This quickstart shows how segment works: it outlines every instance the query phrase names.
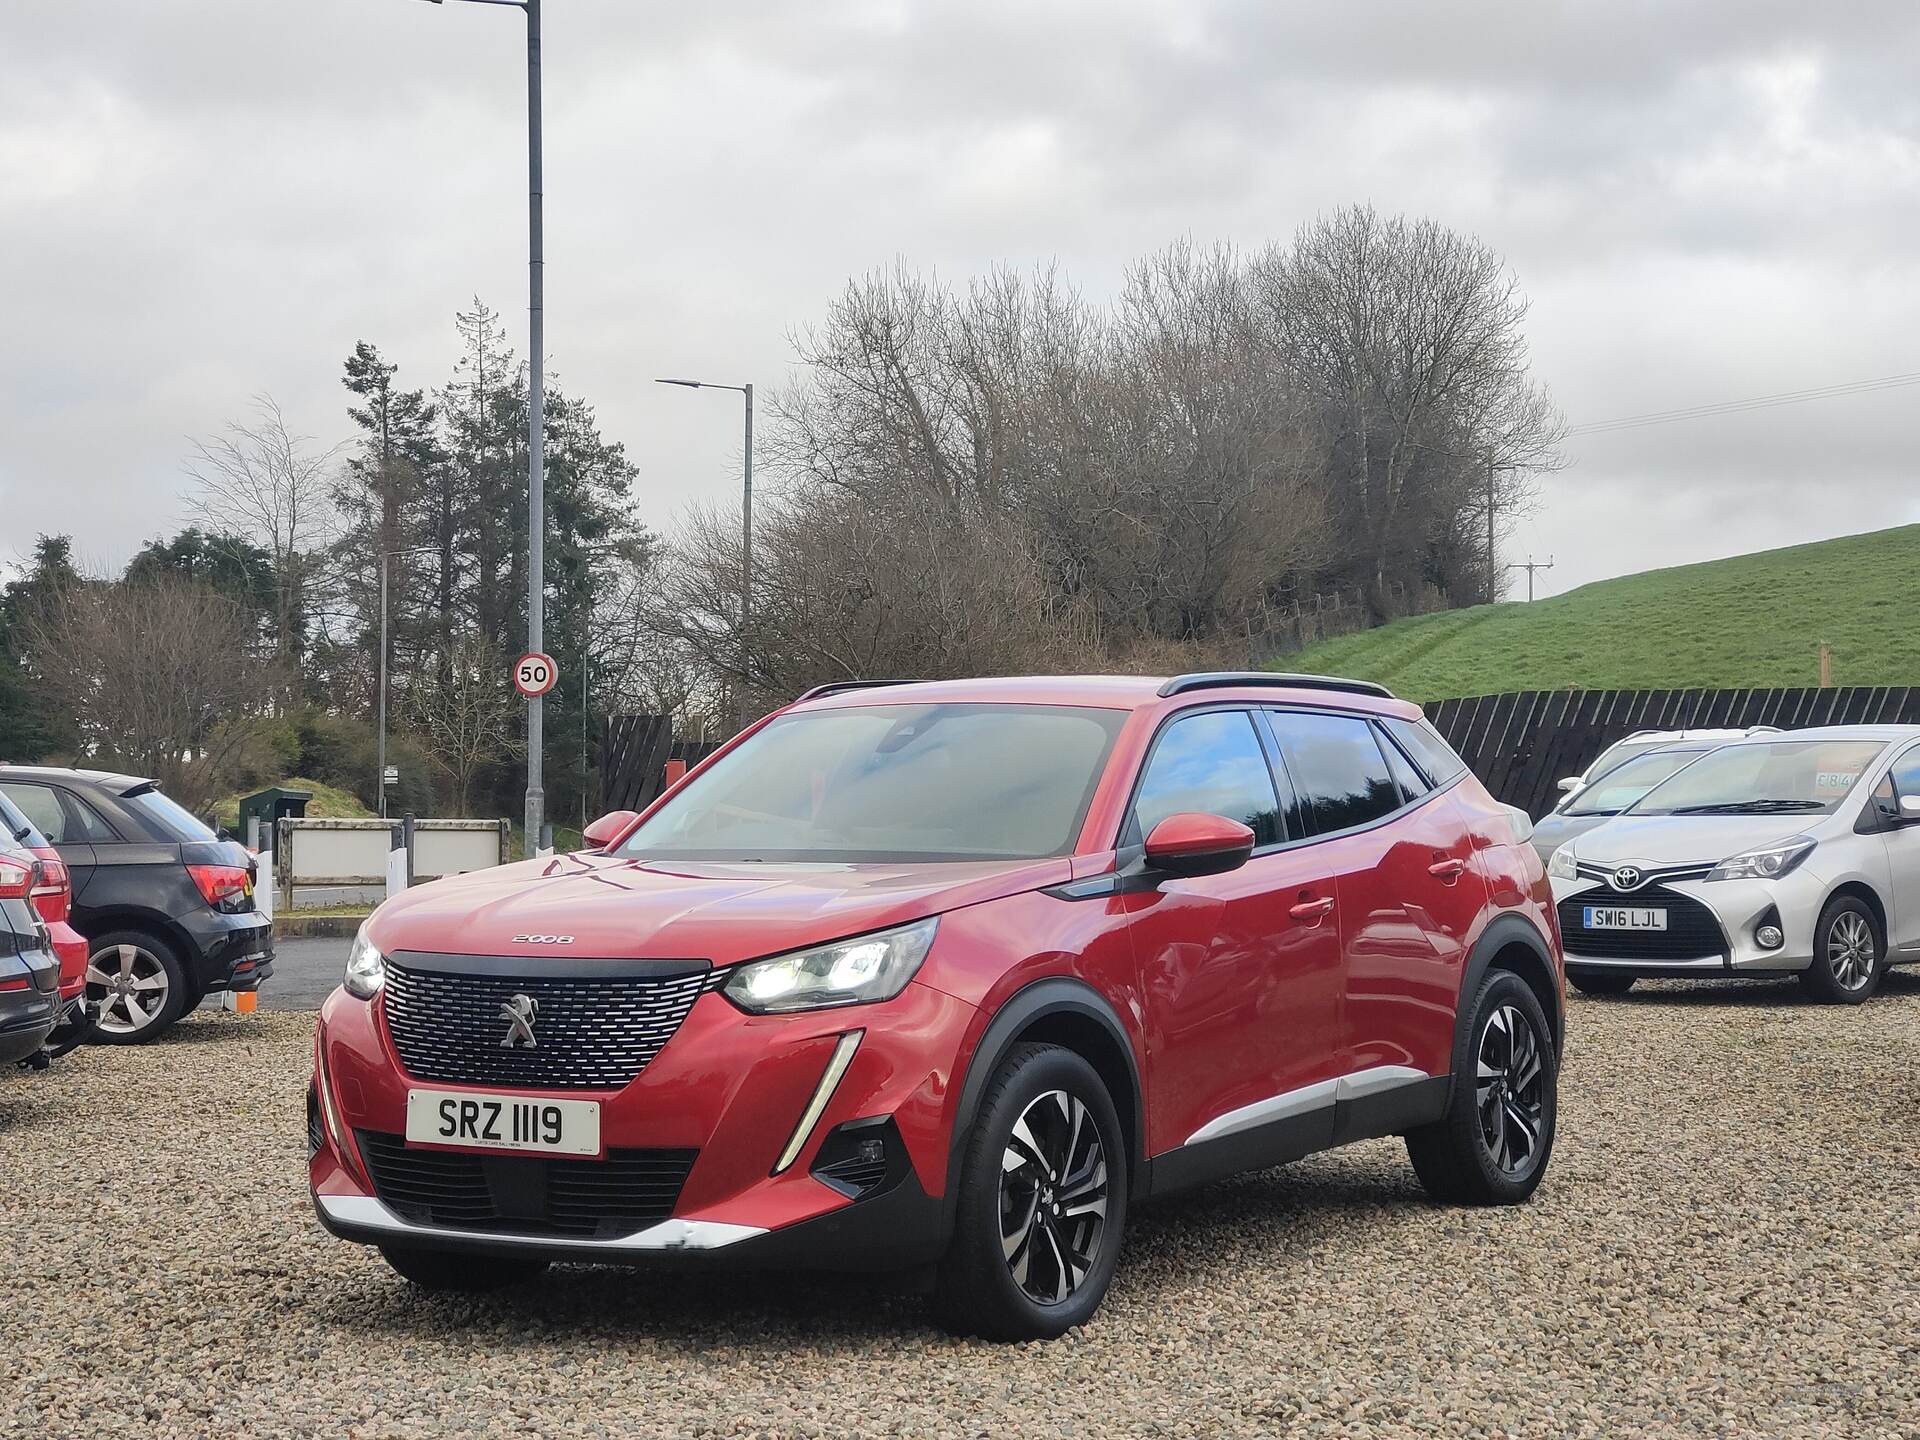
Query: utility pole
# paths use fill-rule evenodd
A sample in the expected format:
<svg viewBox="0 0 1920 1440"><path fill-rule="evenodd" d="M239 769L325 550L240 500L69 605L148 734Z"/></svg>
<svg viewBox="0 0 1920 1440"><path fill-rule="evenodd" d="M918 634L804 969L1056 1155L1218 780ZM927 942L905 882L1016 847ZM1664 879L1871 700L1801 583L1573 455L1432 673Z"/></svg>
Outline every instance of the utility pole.
<svg viewBox="0 0 1920 1440"><path fill-rule="evenodd" d="M1495 544L1495 489L1494 478L1495 468L1490 450L1486 458L1486 558L1489 590L1488 599L1490 604L1497 600L1498 590L1497 580L1500 573L1496 563Z"/></svg>
<svg viewBox="0 0 1920 1440"><path fill-rule="evenodd" d="M1504 568L1511 569L1524 569L1528 574L1528 590L1527 599L1530 604L1534 598L1534 579L1536 571L1545 570L1553 568L1553 561L1551 556L1547 562L1535 562L1530 559L1525 563L1516 562Z"/></svg>

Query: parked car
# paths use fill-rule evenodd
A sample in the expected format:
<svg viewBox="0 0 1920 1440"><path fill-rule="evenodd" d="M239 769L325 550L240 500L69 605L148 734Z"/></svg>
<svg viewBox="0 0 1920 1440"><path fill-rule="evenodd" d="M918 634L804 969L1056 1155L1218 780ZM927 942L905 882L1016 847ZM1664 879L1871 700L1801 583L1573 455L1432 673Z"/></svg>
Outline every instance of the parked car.
<svg viewBox="0 0 1920 1440"><path fill-rule="evenodd" d="M1143 1199L1371 1136L1403 1134L1416 1173L1434 1198L1477 1205L1524 1202L1540 1182L1553 1142L1564 989L1548 886L1522 814L1494 802L1416 709L1370 684L1316 677L1218 674L1159 680L1090 677L822 687L733 740L645 812L604 817L586 832L595 849L418 886L381 906L355 939L344 981L322 1008L309 1106L310 1185L320 1221L337 1236L378 1246L396 1271L424 1288L480 1289L530 1278L554 1259L632 1262L690 1256L744 1266L934 1267L938 1311L953 1329L1004 1338L1054 1336L1088 1318L1113 1276L1129 1207Z"/></svg>
<svg viewBox="0 0 1920 1440"><path fill-rule="evenodd" d="M1576 795L1596 778L1607 773L1634 756L1673 745L1700 742L1720 743L1754 734L1781 733L1776 726L1755 726L1742 729L1640 730L1608 746L1581 774L1562 778L1556 785L1565 799Z"/></svg>
<svg viewBox="0 0 1920 1440"><path fill-rule="evenodd" d="M42 1049L59 1016L59 962L32 898L40 873L38 859L8 831L0 827L0 1065L45 1064Z"/></svg>
<svg viewBox="0 0 1920 1440"><path fill-rule="evenodd" d="M219 840L211 829L165 795L153 780L102 772L0 765L0 794L4 794L50 842L71 876L73 925L90 944L87 992L95 1042L126 1044L156 1039L213 991L254 989L273 972L271 925L253 906L254 860L240 844Z"/></svg>
<svg viewBox="0 0 1920 1440"><path fill-rule="evenodd" d="M1570 980L1590 993L1620 993L1644 976L1798 975L1813 996L1833 1003L1860 1003L1875 992L1887 965L1920 961L1920 727L1843 725L1756 736L1728 743L1674 774L1601 828L1560 846L1550 863Z"/></svg>
<svg viewBox="0 0 1920 1440"><path fill-rule="evenodd" d="M39 872L29 896L48 931L49 939L59 963L59 1016L42 1052L50 1059L61 1057L77 1047L92 1029L92 1017L85 995L89 948L85 939L71 926L71 886L69 873L59 855L17 807L0 792L0 827L11 833L15 841L39 861Z"/></svg>
<svg viewBox="0 0 1920 1440"><path fill-rule="evenodd" d="M1632 805L1656 785L1724 742L1698 739L1690 743L1670 745L1635 754L1605 772L1597 772L1592 780L1576 791L1564 796L1549 815L1534 824L1532 843L1546 864L1555 850L1569 840L1593 830Z"/></svg>

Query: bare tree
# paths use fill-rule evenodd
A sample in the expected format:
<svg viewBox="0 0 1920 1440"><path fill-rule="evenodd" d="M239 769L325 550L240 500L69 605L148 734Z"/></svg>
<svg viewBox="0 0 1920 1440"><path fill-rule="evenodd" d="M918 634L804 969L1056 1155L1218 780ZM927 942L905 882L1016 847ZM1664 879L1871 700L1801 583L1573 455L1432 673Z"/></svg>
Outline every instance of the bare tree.
<svg viewBox="0 0 1920 1440"><path fill-rule="evenodd" d="M313 554L329 539L334 519L332 500L341 445L319 450L311 437L290 432L281 408L270 395L260 394L253 401L251 422L230 422L219 436L197 442L185 468L191 482L187 498L189 512L212 534L239 534L269 552L275 570L274 654L281 667L291 673L300 661Z"/></svg>
<svg viewBox="0 0 1920 1440"><path fill-rule="evenodd" d="M275 671L259 653L252 620L245 606L200 583L164 577L144 581L80 584L50 593L23 620L30 642L42 661L43 681L63 708L76 716L88 757L158 779L173 797L190 808L199 808L223 792L231 770L246 750Z"/></svg>
<svg viewBox="0 0 1920 1440"><path fill-rule="evenodd" d="M1252 267L1276 343L1273 354L1316 405L1324 424L1329 498L1376 611L1384 613L1384 591L1393 572L1418 573L1424 549L1454 531L1460 510L1485 500L1489 468L1496 477L1494 504L1517 507L1528 500L1531 474L1557 467L1563 426L1550 401L1529 376L1524 330L1527 302L1503 260L1488 245L1428 220L1384 219L1369 206L1341 209L1302 228L1290 248L1265 251Z"/></svg>
<svg viewBox="0 0 1920 1440"><path fill-rule="evenodd" d="M457 638L445 669L445 681L423 678L408 695L406 712L420 732L433 763L447 777L455 792L457 816L469 815L476 776L483 766L525 752L514 726L517 704L506 679L508 663L483 637L469 633Z"/></svg>

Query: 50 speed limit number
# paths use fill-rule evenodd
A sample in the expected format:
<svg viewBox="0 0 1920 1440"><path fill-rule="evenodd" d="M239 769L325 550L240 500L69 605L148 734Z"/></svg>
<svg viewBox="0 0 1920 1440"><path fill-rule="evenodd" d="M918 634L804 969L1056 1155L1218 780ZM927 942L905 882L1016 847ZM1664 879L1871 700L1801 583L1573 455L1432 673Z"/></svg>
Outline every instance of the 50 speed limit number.
<svg viewBox="0 0 1920 1440"><path fill-rule="evenodd" d="M534 652L523 655L515 663L513 669L514 686L519 693L528 698L543 696L553 689L558 680L557 668L552 658L544 653Z"/></svg>

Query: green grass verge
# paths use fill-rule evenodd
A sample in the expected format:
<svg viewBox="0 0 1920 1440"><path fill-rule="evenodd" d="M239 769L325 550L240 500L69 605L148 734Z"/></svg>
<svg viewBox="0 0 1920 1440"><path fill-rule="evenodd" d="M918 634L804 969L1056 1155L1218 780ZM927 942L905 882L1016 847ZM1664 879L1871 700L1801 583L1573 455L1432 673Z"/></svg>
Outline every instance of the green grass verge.
<svg viewBox="0 0 1920 1440"><path fill-rule="evenodd" d="M349 819L372 818L373 812L348 791L308 779L296 777L274 782L279 787L313 792L304 817L312 819ZM230 795L217 802L214 813L216 824L238 831L238 806L245 797L269 786L254 786L245 791Z"/></svg>
<svg viewBox="0 0 1920 1440"><path fill-rule="evenodd" d="M1315 646L1275 662L1272 668L1374 680L1418 701L1506 691L1577 688L1798 687L1818 684L1818 646L1829 645L1835 685L1920 685L1920 604L1914 596L1920 573L1920 524L1597 582L1546 600L1471 607L1408 619Z"/></svg>

